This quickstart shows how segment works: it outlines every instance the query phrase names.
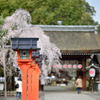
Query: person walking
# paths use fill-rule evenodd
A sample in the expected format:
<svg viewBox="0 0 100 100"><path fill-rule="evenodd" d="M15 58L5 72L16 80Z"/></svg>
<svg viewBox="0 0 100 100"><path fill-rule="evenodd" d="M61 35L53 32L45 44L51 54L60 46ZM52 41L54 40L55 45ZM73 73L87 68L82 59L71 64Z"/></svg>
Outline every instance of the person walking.
<svg viewBox="0 0 100 100"><path fill-rule="evenodd" d="M79 76L76 81L75 83L76 87L77 93L80 94L82 89L82 80L81 76Z"/></svg>
<svg viewBox="0 0 100 100"><path fill-rule="evenodd" d="M16 82L15 89L16 87L16 96L17 100L21 100L22 90L22 81L20 77L19 77L17 81Z"/></svg>
<svg viewBox="0 0 100 100"><path fill-rule="evenodd" d="M45 83L46 79L45 81L45 76L42 72L40 79L41 89L41 91L44 91L44 87L46 82Z"/></svg>

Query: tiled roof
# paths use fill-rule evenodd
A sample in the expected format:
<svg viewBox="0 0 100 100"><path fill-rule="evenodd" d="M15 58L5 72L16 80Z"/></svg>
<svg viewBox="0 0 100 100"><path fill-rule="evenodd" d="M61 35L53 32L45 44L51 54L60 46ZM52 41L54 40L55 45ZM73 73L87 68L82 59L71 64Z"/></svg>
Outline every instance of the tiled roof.
<svg viewBox="0 0 100 100"><path fill-rule="evenodd" d="M40 27L45 31L52 31L50 32L55 31L75 31L88 32L93 32L97 30L97 26L95 25L34 25L32 26L36 26Z"/></svg>

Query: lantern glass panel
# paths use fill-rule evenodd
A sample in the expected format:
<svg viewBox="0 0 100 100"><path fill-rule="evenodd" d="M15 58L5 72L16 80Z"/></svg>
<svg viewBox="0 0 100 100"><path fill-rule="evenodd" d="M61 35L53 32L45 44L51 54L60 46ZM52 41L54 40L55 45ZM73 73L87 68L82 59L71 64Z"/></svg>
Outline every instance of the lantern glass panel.
<svg viewBox="0 0 100 100"><path fill-rule="evenodd" d="M29 51L27 50L21 50L20 53L20 58L23 59L29 59Z"/></svg>

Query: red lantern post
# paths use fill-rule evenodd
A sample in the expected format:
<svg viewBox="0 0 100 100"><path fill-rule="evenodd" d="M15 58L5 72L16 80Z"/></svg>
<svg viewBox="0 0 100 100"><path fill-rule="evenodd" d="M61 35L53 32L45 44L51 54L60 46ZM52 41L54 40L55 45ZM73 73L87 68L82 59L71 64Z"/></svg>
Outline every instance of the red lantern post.
<svg viewBox="0 0 100 100"><path fill-rule="evenodd" d="M22 100L38 100L39 98L38 99L39 95L39 80L40 70L39 65L35 60L34 58L33 60L33 52L38 51L37 44L37 42L38 38L12 38L12 49L16 51L17 51L18 61L17 59L18 65L20 68L22 72Z"/></svg>

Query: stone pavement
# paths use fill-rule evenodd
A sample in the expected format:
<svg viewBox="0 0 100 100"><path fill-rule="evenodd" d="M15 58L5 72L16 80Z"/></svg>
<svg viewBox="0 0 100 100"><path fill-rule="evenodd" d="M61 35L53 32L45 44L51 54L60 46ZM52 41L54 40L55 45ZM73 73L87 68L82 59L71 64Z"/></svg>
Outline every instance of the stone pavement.
<svg viewBox="0 0 100 100"><path fill-rule="evenodd" d="M45 100L96 100L90 96L89 96L85 94L79 94L72 92L73 93L69 92L71 93L66 92L68 93L64 92L58 92L54 93L46 93L45 96Z"/></svg>
<svg viewBox="0 0 100 100"><path fill-rule="evenodd" d="M90 92L84 91L83 90L81 94L77 94L76 91L70 91L65 89L67 88L63 87L46 87L45 90L44 94L43 92L40 92L40 99L38 100L100 100L100 92L96 92L92 93ZM7 97L7 100L18 100L14 97ZM0 97L0 100L6 100L2 97Z"/></svg>
<svg viewBox="0 0 100 100"><path fill-rule="evenodd" d="M91 97L91 93L89 96L87 93L78 94L74 92L46 92L44 98L45 99L41 98L40 100L100 100L100 98L97 99L93 97L93 94ZM7 97L7 100L18 100L14 97ZM6 100L2 97L0 97L0 100ZM98 96L99 98L100 96L100 95Z"/></svg>
<svg viewBox="0 0 100 100"><path fill-rule="evenodd" d="M14 97L7 97L7 100L18 100ZM4 97L0 97L0 100L5 100L5 98Z"/></svg>
<svg viewBox="0 0 100 100"><path fill-rule="evenodd" d="M94 96L88 95L87 94L87 93L78 94L74 92L46 92L44 98L45 99L41 98L40 100L100 100L100 98L96 99L92 97ZM8 97L7 100L18 100L14 97ZM6 100L2 97L0 97L0 100ZM100 95L99 94L99 96L100 96Z"/></svg>
<svg viewBox="0 0 100 100"><path fill-rule="evenodd" d="M81 94L77 94L75 90L73 91L69 89L71 88L65 87L46 87L45 90L45 97L44 95L45 99L46 100L100 100L100 92L95 92L91 93L91 92L84 91L83 90Z"/></svg>

